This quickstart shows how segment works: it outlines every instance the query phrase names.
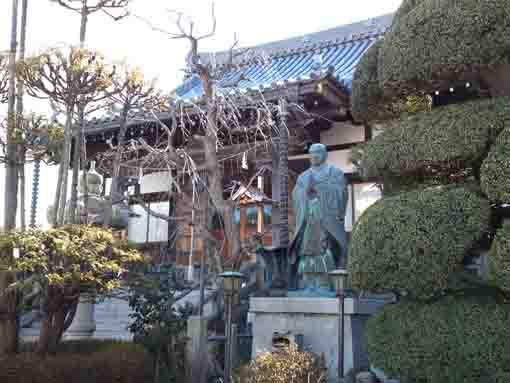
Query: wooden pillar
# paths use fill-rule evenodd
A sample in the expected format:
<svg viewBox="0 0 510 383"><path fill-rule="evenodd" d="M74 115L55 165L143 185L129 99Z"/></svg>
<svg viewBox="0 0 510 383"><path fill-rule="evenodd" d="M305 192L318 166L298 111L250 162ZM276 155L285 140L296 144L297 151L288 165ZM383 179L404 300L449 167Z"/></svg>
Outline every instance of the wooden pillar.
<svg viewBox="0 0 510 383"><path fill-rule="evenodd" d="M271 197L273 201L271 220L272 230L272 245L277 248L280 244L280 208L279 204L280 198L280 184L279 165L279 161L278 144L272 147L271 155L272 159L272 167L273 171L271 181Z"/></svg>
<svg viewBox="0 0 510 383"><path fill-rule="evenodd" d="M257 230L259 233L263 233L264 231L264 205L258 204L257 207Z"/></svg>
<svg viewBox="0 0 510 383"><path fill-rule="evenodd" d="M240 235L241 241L244 241L246 238L246 206L242 204L239 205L240 213Z"/></svg>
<svg viewBox="0 0 510 383"><path fill-rule="evenodd" d="M289 184L288 186L289 178L288 160L289 144L289 137L287 123L287 117L288 113L286 100L282 100L280 103L279 134L280 138L279 148L279 161L278 168L279 172L280 196L279 200L280 212L280 224L279 222L280 230L280 247L288 248L289 244L288 212Z"/></svg>

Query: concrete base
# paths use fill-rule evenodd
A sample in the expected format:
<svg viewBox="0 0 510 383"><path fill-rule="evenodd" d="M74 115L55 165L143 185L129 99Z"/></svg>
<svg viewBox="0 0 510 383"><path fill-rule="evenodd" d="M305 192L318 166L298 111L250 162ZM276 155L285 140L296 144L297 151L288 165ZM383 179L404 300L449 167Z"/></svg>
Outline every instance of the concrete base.
<svg viewBox="0 0 510 383"><path fill-rule="evenodd" d="M272 351L273 333L289 333L303 336L304 349L326 357L329 373L329 382L336 382L338 378L338 367L340 302L335 298L299 298L251 298L249 320L252 324L253 332L253 338L252 357L255 358L257 354ZM353 368L369 368L369 363L365 353L362 348L362 336L365 322L378 308L388 301L378 298L345 298L344 330L344 372L346 373Z"/></svg>
<svg viewBox="0 0 510 383"><path fill-rule="evenodd" d="M186 349L186 375L189 382L198 383L205 383L207 379L208 368L207 357L208 338L207 325L207 320L197 316L193 316L188 319L187 326L187 331L188 341Z"/></svg>
<svg viewBox="0 0 510 383"><path fill-rule="evenodd" d="M71 325L68 329L64 334L63 339L66 340L74 340L87 339L92 338L96 329L95 316L95 304L89 300L85 298L80 298L75 317Z"/></svg>

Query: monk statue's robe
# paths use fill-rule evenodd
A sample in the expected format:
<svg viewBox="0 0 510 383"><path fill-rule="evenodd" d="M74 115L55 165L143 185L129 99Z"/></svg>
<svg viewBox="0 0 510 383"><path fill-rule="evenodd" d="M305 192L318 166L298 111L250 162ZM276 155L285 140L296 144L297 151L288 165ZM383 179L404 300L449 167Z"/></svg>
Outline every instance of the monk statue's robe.
<svg viewBox="0 0 510 383"><path fill-rule="evenodd" d="M313 275L324 274L315 287L324 287L328 272L340 267L344 267L347 253L347 242L344 224L347 200L348 199L347 184L343 172L336 167L325 163L325 155L324 162L318 166L313 166L299 176L292 194L293 206L296 219L296 225L295 236L290 246L289 252L291 268L291 286L296 287L303 287L303 281L307 281L306 274Z"/></svg>

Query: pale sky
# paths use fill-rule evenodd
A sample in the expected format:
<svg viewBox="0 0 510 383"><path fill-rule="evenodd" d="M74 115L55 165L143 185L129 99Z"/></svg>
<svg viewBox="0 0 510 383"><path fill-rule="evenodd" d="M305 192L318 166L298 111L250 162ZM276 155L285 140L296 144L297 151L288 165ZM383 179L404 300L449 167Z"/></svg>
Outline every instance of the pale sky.
<svg viewBox="0 0 510 383"><path fill-rule="evenodd" d="M236 32L242 47L283 39L326 29L395 11L402 0L316 0L312 1L288 0L216 0L217 31L213 38L203 41L200 47L201 51L227 50L233 39ZM140 66L147 76L159 78L159 87L169 91L178 86L182 76L181 70L188 48L185 41L171 40L164 35L153 31L142 22L132 17L115 23L101 14L92 14L88 25L87 46L100 51L110 60L125 60L132 65ZM29 0L27 51L31 55L51 46L65 44L77 44L79 35L79 15L55 5L49 0ZM199 30L208 30L210 23L210 0L134 0L132 8L136 13L152 20L157 26L167 29L174 25L166 16L165 8L179 10L192 17ZM46 225L45 210L52 203L56 180L54 169L45 168L42 173L38 214L38 224ZM10 35L11 0L1 0L0 13L0 50L8 50ZM0 227L3 223L4 170L0 169ZM27 169L27 214L29 210L31 195L31 169Z"/></svg>

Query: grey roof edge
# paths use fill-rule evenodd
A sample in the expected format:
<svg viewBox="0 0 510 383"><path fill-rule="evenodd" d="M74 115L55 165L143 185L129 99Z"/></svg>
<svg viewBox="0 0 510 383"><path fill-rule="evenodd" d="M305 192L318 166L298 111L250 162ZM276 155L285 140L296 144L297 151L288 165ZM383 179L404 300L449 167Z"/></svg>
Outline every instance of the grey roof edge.
<svg viewBox="0 0 510 383"><path fill-rule="evenodd" d="M248 64L253 56L258 57L263 55L274 57L299 53L310 50L317 49L333 45L343 44L371 36L384 34L392 24L394 13L389 13L383 15L344 25L324 30L282 40L260 44L255 46L236 49L233 53L247 51L247 53L236 58L235 64L239 65ZM210 62L213 58L219 66L225 64L230 54L229 50L218 52L205 52L200 54L201 58L204 62Z"/></svg>

